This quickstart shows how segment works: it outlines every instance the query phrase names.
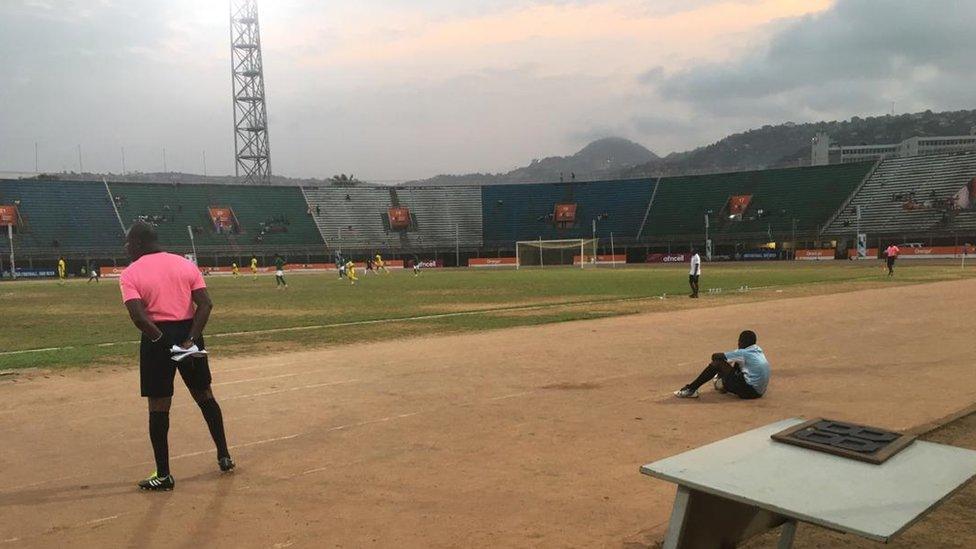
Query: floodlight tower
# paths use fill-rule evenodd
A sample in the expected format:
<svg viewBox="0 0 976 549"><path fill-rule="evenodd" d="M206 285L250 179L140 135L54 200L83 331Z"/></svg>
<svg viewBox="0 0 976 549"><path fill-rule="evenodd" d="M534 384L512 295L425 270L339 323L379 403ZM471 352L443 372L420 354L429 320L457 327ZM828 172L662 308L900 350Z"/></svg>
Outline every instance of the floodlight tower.
<svg viewBox="0 0 976 549"><path fill-rule="evenodd" d="M235 174L240 182L248 184L270 184L271 166L266 103L257 0L230 0L230 20L235 148Z"/></svg>

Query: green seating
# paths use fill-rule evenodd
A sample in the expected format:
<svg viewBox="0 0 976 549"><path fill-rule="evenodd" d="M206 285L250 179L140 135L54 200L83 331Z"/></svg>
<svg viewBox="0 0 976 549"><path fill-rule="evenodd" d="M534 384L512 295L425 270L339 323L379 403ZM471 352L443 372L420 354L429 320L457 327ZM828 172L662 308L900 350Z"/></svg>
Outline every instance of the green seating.
<svg viewBox="0 0 976 549"><path fill-rule="evenodd" d="M125 183L110 183L109 186L123 223L127 226L139 219L150 221L158 227L161 242L166 246L185 248L190 247L188 226L192 228L198 250L221 249L269 249L285 246L321 246L323 242L311 216L300 189L296 187L258 187L234 185L188 185ZM239 231L228 234L217 233L211 221L209 207L226 207L232 209L239 224Z"/></svg>
<svg viewBox="0 0 976 549"><path fill-rule="evenodd" d="M660 181L643 233L643 239L649 241L703 239L706 210L710 212L710 235L715 239L789 239L794 229L798 235L816 234L869 173L873 162L851 164L664 178ZM737 195L753 195L742 220L730 220L726 209L729 199Z"/></svg>

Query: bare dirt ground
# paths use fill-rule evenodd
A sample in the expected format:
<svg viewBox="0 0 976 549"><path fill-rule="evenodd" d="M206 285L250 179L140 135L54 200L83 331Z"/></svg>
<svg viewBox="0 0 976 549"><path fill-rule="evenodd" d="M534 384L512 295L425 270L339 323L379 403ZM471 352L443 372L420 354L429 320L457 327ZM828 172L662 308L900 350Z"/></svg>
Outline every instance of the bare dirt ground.
<svg viewBox="0 0 976 549"><path fill-rule="evenodd" d="M243 547L648 546L662 538L675 487L638 474L639 465L790 416L828 416L902 430L937 421L976 403L969 317L976 304L976 280L711 307L708 299L686 310L479 333L402 340L231 360L212 359L216 386L239 471L220 477L205 425L185 390L177 390L169 438L177 489L167 494L139 493L133 483L152 470L144 401L138 396L138 372L123 368L27 375L0 383L0 547L131 546L226 546ZM775 368L769 394L761 401L741 402L707 391L699 401L678 401L669 394L696 374L712 352L729 349L741 328L755 329Z"/></svg>

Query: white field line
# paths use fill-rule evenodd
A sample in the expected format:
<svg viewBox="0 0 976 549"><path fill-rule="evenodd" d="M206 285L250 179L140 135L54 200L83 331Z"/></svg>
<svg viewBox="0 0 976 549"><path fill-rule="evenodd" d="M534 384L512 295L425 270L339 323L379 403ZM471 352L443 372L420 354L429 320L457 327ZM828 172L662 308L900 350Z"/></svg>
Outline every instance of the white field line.
<svg viewBox="0 0 976 549"><path fill-rule="evenodd" d="M260 330L219 333L207 335L207 338L231 337L307 331L369 325L430 320L505 312L538 310L570 306L628 302L661 299L662 295L651 295L622 298L569 301L545 304L491 308L446 313L342 322L325 324L289 327ZM129 341L109 342L94 344L17 350L0 352L0 356L11 356L36 353L62 351L88 347L96 347L100 348L138 344L138 339ZM750 287L750 290L761 290L773 288L773 286ZM731 292L738 289L717 288L723 292L727 290Z"/></svg>
<svg viewBox="0 0 976 549"><path fill-rule="evenodd" d="M105 517L88 521L85 525L93 525L105 522L119 518L120 515L114 515Z"/></svg>

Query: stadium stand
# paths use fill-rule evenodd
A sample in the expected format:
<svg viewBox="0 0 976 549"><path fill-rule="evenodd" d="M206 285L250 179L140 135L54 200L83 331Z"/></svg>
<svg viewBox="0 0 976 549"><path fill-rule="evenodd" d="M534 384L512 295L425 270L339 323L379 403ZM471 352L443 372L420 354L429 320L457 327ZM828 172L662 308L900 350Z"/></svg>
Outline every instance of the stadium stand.
<svg viewBox="0 0 976 549"><path fill-rule="evenodd" d="M864 180L875 163L863 162L849 164L665 178L660 180L642 232L642 239L649 242L688 239L700 240L704 230L704 214L709 211L711 237L717 241L737 239L772 240L777 237L788 237L795 227L798 236L818 233L826 221ZM733 197L748 197L744 211L737 214L732 203Z"/></svg>
<svg viewBox="0 0 976 549"><path fill-rule="evenodd" d="M976 153L957 153L885 159L844 208L836 214L824 233L830 235L852 235L857 226L857 207L861 210L860 231L874 235L885 234L910 234L918 236L939 231L976 229L976 212L971 205L958 207L953 198L976 177Z"/></svg>
<svg viewBox="0 0 976 549"><path fill-rule="evenodd" d="M415 187L397 188L397 193L400 204L409 207L414 221L414 230L406 233L409 245L418 248L453 247L457 241L463 248L481 247L483 230L481 192L480 186L470 187Z"/></svg>
<svg viewBox="0 0 976 549"><path fill-rule="evenodd" d="M270 187L215 185L195 185L128 183L110 183L109 188L123 223L127 225L141 219L156 225L163 245L185 248L189 243L188 226L192 227L198 250L284 250L317 245L321 248L322 240L299 188L293 187ZM233 218L229 226L218 230L211 214L211 208L227 209Z"/></svg>
<svg viewBox="0 0 976 549"><path fill-rule="evenodd" d="M189 248L188 226L192 227L198 251L216 262L217 256L238 257L245 253L299 252L309 257L329 257L331 249L409 253L453 249L456 242L465 249L511 250L517 240L590 238L593 220L597 220L597 236L606 240L612 232L619 245L657 246L702 241L705 212L709 213L711 238L717 243L756 245L771 241L789 241L794 228L799 239L853 235L857 206L862 211L860 230L876 235L951 237L961 234L976 234L976 152L893 158L882 161L719 174L615 181L436 187L386 187L361 184L333 184L306 187L82 182L47 180L0 180L0 205L16 205L20 218L16 233L17 249L35 258L98 253L121 259L123 228L139 218L157 224L164 246L184 254ZM0 251L8 250L6 239L0 237Z"/></svg>
<svg viewBox="0 0 976 549"><path fill-rule="evenodd" d="M45 253L51 256L103 252L116 253L121 251L123 231L112 207L105 184L101 182L50 181L45 180L0 180L0 204L16 204L22 221L16 228L15 249L21 253ZM5 232L0 239L0 250L10 251Z"/></svg>
<svg viewBox="0 0 976 549"><path fill-rule="evenodd" d="M326 185L315 187L303 187L302 190L312 211L315 223L329 248L348 249L364 249L375 247L390 249L401 247L400 238L388 229L385 223L385 216L392 205L389 189L380 187L360 185Z"/></svg>
<svg viewBox="0 0 976 549"><path fill-rule="evenodd" d="M316 224L329 246L346 250L386 249L391 250L416 250L455 246L457 235L461 246L468 248L479 247L482 241L481 192L479 187L382 187L363 185L331 185L302 188L312 210ZM389 211L393 207L407 208L410 215L409 227L397 230L390 224Z"/></svg>
<svg viewBox="0 0 976 549"><path fill-rule="evenodd" d="M587 238L592 237L592 221L596 218L598 237L607 238L611 232L621 242L635 239L648 205L655 181L650 179L546 184L498 185L482 187L482 195L484 246L489 247L511 246L517 240ZM575 204L575 220L571 223L558 223L553 217L556 204Z"/></svg>

